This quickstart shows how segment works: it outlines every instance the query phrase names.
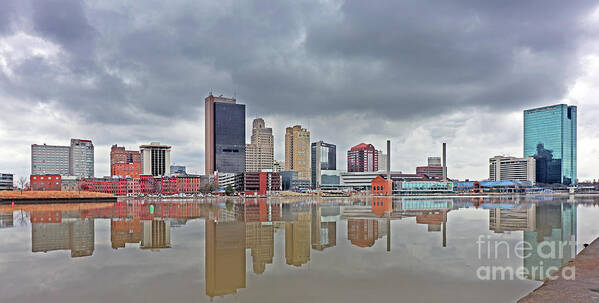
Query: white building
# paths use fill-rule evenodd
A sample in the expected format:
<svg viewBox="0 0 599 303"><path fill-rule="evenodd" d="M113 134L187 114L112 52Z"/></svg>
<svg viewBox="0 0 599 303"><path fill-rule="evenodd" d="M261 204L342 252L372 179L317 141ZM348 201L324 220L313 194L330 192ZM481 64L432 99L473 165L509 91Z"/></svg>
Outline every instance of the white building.
<svg viewBox="0 0 599 303"><path fill-rule="evenodd" d="M219 189L220 188L224 188L226 189L229 185L236 190L243 190L244 184L244 174L242 173L221 173L217 171L215 174L217 176Z"/></svg>
<svg viewBox="0 0 599 303"><path fill-rule="evenodd" d="M141 175L164 176L170 176L170 168L171 164L170 157L171 146L166 145L162 145L158 142L153 142L148 145L140 145L141 159Z"/></svg>
<svg viewBox="0 0 599 303"><path fill-rule="evenodd" d="M285 162L280 160L274 160L273 167L273 172L280 172L285 170Z"/></svg>
<svg viewBox="0 0 599 303"><path fill-rule="evenodd" d="M74 176L81 178L85 178L94 177L94 146L91 140L71 139L70 151L69 160L69 175Z"/></svg>
<svg viewBox="0 0 599 303"><path fill-rule="evenodd" d="M376 177L386 173L380 172L344 172L340 173L340 186L358 188L356 187L370 188L372 180ZM392 170L391 174L403 174L399 171L393 172Z"/></svg>
<svg viewBox="0 0 599 303"><path fill-rule="evenodd" d="M69 175L69 167L70 147L68 146L44 145L32 144L31 147L31 175L37 175L50 174Z"/></svg>
<svg viewBox="0 0 599 303"><path fill-rule="evenodd" d="M71 139L71 146L43 145L31 144L31 175L56 174L64 176L75 176L81 178L94 177L94 147L91 140Z"/></svg>
<svg viewBox="0 0 599 303"><path fill-rule="evenodd" d="M489 159L489 181L513 180L524 181L529 181L534 184L536 181L536 163L533 157L520 158L501 156L496 156Z"/></svg>

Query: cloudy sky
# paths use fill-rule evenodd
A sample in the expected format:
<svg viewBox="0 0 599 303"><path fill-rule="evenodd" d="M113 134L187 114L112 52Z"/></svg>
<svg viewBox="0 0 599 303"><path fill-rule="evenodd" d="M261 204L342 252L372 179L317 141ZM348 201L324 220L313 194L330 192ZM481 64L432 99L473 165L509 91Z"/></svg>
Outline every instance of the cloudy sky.
<svg viewBox="0 0 599 303"><path fill-rule="evenodd" d="M363 141L382 148L387 137L393 141L392 169L412 172L430 156L440 155L442 141L448 142L449 177L461 178L487 178L489 157L500 154L522 156L522 109L562 102L579 106L579 179L596 179L599 165L599 7L597 1L480 1L326 1L110 1L1 0L0 9L0 171L29 175L31 143L67 145L70 137L94 140L97 176L108 175L109 148L113 143L132 148L154 140L173 145L172 162L187 166L190 173L204 172L204 99L211 90L217 95L235 96L246 105L248 135L252 118L263 117L274 130L276 159L284 158L284 127L300 123L311 131L313 141L322 140L338 145L338 167L346 167L346 149Z"/></svg>

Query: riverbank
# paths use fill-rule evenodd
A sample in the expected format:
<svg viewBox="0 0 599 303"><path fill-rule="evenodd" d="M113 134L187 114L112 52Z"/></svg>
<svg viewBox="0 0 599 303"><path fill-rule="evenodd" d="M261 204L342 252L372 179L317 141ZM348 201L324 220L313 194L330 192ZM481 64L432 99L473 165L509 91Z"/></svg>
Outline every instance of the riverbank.
<svg viewBox="0 0 599 303"><path fill-rule="evenodd" d="M553 302L599 302L599 238L596 238L590 245L585 248L573 259L565 263L554 275L560 278L553 280L547 280L538 288L517 302L522 303ZM565 280L562 271L566 268L572 268L573 265L575 269L575 279L571 280Z"/></svg>
<svg viewBox="0 0 599 303"><path fill-rule="evenodd" d="M0 204L16 204L39 203L67 203L90 202L117 202L117 197L113 195L101 193L80 191L0 191Z"/></svg>

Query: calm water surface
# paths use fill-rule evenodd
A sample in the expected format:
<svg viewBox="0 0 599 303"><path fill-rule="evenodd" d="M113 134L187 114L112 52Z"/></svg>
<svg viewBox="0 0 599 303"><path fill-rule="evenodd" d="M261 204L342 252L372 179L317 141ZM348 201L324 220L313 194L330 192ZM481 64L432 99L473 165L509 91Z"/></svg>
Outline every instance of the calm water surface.
<svg viewBox="0 0 599 303"><path fill-rule="evenodd" d="M382 299L397 302L508 302L516 300L540 285L541 281L599 235L599 198L514 197L498 198L393 198L298 200L255 199L246 201L128 200L107 204L83 204L0 206L0 294L2 302L305 302L363 302ZM494 268L524 269L527 275L489 278ZM547 253L556 242L563 246L562 253ZM525 255L521 247L528 247Z"/></svg>

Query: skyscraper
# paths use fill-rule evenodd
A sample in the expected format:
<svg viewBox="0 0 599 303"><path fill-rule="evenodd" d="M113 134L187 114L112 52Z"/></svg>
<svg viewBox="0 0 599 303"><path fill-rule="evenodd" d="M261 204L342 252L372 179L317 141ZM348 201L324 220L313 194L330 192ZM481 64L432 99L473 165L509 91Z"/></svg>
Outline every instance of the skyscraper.
<svg viewBox="0 0 599 303"><path fill-rule="evenodd" d="M379 165L378 159L379 153L372 144L361 143L351 148L347 153L348 168L348 172L371 172L378 171L379 168L378 163Z"/></svg>
<svg viewBox="0 0 599 303"><path fill-rule="evenodd" d="M310 133L308 130L301 127L301 125L294 125L296 126L286 128L285 141L285 170L292 170L298 172L298 178L301 180L311 180L311 166Z"/></svg>
<svg viewBox="0 0 599 303"><path fill-rule="evenodd" d="M158 142L153 142L148 145L140 145L141 157L141 174L145 175L160 176L170 175L170 152L171 146L166 145L162 145Z"/></svg>
<svg viewBox="0 0 599 303"><path fill-rule="evenodd" d="M205 171L206 175L211 175L216 171L227 173L240 173L245 171L245 163L246 159L245 148L245 104L236 104L236 99L232 98L214 97L211 93L205 100Z"/></svg>
<svg viewBox="0 0 599 303"><path fill-rule="evenodd" d="M336 145L328 143L321 141L311 143L311 175L312 187L316 188L320 187L321 181L321 170L336 170Z"/></svg>
<svg viewBox="0 0 599 303"><path fill-rule="evenodd" d="M251 138L251 143L246 145L246 172L259 172L263 170L272 170L274 161L274 141L272 133L272 128L266 128L264 120L262 118L258 118L253 121L252 135Z"/></svg>
<svg viewBox="0 0 599 303"><path fill-rule="evenodd" d="M577 184L577 107L562 104L544 107L531 109L524 111L524 157L534 156L537 161L536 166L537 183L561 183L567 185ZM560 176L555 178L549 176Z"/></svg>
<svg viewBox="0 0 599 303"><path fill-rule="evenodd" d="M94 175L94 146L91 140L71 139L70 151L70 155L69 174L73 176L84 178L93 177Z"/></svg>

